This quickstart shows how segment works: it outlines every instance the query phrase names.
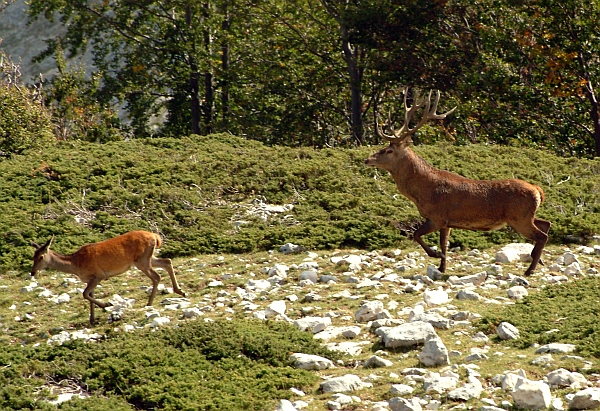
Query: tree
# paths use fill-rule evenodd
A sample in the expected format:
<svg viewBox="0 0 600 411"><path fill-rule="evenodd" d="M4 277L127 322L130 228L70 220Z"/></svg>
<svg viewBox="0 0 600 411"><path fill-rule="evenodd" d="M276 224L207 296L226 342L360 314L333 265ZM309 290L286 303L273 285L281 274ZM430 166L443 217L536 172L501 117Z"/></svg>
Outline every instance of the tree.
<svg viewBox="0 0 600 411"><path fill-rule="evenodd" d="M159 117L166 109L166 124L162 131L169 133L193 132L198 133L211 131L214 125L215 64L221 50L217 47L223 16L219 13L229 1L153 1L135 0L119 2L94 2L82 1L64 2L56 0L32 0L29 11L33 17L43 14L51 20L57 11L68 28L63 42L72 54L82 53L88 46L93 46L95 66L103 73L103 91L106 99L118 99L125 102L135 132L140 135L153 134L148 122L154 117ZM58 41L52 41L42 56L54 54Z"/></svg>

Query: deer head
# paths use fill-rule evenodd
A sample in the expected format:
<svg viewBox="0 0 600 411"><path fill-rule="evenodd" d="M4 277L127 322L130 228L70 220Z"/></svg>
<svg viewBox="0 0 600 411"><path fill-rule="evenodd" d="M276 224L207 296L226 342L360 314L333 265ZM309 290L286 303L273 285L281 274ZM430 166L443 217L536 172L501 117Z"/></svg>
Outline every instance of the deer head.
<svg viewBox="0 0 600 411"><path fill-rule="evenodd" d="M31 245L36 248L33 259L33 266L30 275L33 276L39 271L47 268L50 260L49 250L50 252L50 246L53 240L54 236L52 236L44 245L40 246L32 241Z"/></svg>

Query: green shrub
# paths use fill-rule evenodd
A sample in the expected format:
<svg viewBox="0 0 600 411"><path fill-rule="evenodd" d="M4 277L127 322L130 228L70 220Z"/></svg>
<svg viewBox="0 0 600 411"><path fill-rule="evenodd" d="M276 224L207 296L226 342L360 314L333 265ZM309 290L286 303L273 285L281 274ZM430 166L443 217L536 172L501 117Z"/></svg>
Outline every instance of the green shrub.
<svg viewBox="0 0 600 411"><path fill-rule="evenodd" d="M145 229L160 232L165 238L162 254L169 257L188 256L204 253L236 253L274 249L289 241L311 249L357 248L374 249L401 247L412 231L422 220L414 204L400 194L388 173L364 166L364 160L375 148L317 150L305 148L272 147L229 135L212 135L176 139L166 138L97 144L75 141L64 142L41 152L31 152L0 163L0 256L0 269L29 269L32 250L29 241L42 242L55 234L54 249L60 252L71 252L85 243L105 239L133 229ZM463 146L437 145L415 147L416 152L437 167L479 179L518 177L539 185L546 192L546 200L538 212L539 217L551 221L550 242L559 243L574 236L586 241L600 226L600 160L566 159L538 150L479 145ZM453 230L450 240L451 246L483 249L495 244L525 240L511 229L489 232ZM274 215L266 221L245 214L245 210L256 200L272 204L293 204L294 209L282 215ZM430 245L438 240L435 232L425 239ZM234 222L239 220L248 222L236 228Z"/></svg>
<svg viewBox="0 0 600 411"><path fill-rule="evenodd" d="M24 86L9 86L0 84L0 155L8 157L15 154L21 154L27 150L37 148L43 148L53 144L55 140L52 129L51 118L47 110L40 102L35 100L30 90Z"/></svg>
<svg viewBox="0 0 600 411"><path fill-rule="evenodd" d="M315 373L290 367L289 362L290 351L319 355L335 360L341 354L327 351L308 333L302 332L290 324L236 319L211 323L200 321L186 322L175 328L116 335L98 343L87 344L80 341L72 341L60 346L21 347L9 346L2 355L1 361L10 365L0 369L0 409L53 409L50 405L39 400L48 396L38 388L48 381L65 381L85 389L92 397L63 404L58 409L71 410L115 411L138 409L177 410L253 410L274 409L279 398L290 398L290 387L305 388L312 387L319 378Z"/></svg>
<svg viewBox="0 0 600 411"><path fill-rule="evenodd" d="M520 338L508 343L524 349L529 347L533 344L564 343L578 342L577 349L582 356L593 356L600 359L600 310L598 306L598 295L600 295L600 278L594 277L588 277L577 281L546 287L527 297L515 305L505 308L483 318L481 323L481 328L490 333L503 321L509 322L519 329Z"/></svg>

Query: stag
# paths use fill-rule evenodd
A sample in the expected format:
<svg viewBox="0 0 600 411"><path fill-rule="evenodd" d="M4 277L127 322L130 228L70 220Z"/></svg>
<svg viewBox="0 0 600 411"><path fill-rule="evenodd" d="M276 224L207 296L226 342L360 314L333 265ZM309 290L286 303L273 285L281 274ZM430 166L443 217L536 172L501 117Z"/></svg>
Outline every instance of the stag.
<svg viewBox="0 0 600 411"><path fill-rule="evenodd" d="M76 275L83 282L87 284L82 296L90 302L90 324L94 325L95 321L94 310L95 305L103 309L111 305L110 303L102 302L94 298L94 290L101 281L123 273L128 270L131 266L135 266L151 279L153 286L147 305L152 306L161 277L154 269L154 267L166 270L170 276L174 292L185 297L185 293L181 289L176 279L171 260L167 258L157 258L153 256L155 249L161 246L161 237L157 234L144 231L132 231L122 235L100 242L85 245L72 254L65 255L56 253L50 249L53 237L42 246L32 243L36 250L33 257L33 265L30 276L35 276L39 270L52 269Z"/></svg>
<svg viewBox="0 0 600 411"><path fill-rule="evenodd" d="M434 168L410 149L411 136L429 120L441 120L454 111L457 107L443 114L436 114L440 95L439 90L432 105L431 102L432 91L426 98L414 93L413 104L410 108L407 103L408 88L404 88L404 123L398 131L392 128L392 134L385 134L378 120L376 124L376 132L379 137L390 142L388 146L368 157L365 161L366 166L379 168L390 172L399 191L416 205L419 213L426 220L414 233L414 240L424 249L428 256L441 259L439 270L444 273L446 266L446 256L451 228L486 231L499 229L508 225L535 244L531 254L532 261L524 274L528 276L534 272L548 238L548 233L551 223L535 217L536 212L544 199L544 193L540 187L518 179L490 180L474 180L446 171ZM440 230L440 251L434 250L423 241L422 236ZM417 125L410 129L410 121L416 111L423 108L423 117Z"/></svg>

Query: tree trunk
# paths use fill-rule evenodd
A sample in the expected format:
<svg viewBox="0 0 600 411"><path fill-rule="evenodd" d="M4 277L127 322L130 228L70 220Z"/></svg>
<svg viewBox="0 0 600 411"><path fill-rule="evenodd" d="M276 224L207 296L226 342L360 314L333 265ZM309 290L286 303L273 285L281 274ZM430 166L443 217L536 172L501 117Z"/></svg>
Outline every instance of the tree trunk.
<svg viewBox="0 0 600 411"><path fill-rule="evenodd" d="M600 158L600 125L599 104L597 99L595 95L594 89L591 81L588 81L587 88L587 92L588 98L591 104L590 114L593 124L593 136L595 144L595 156Z"/></svg>
<svg viewBox="0 0 600 411"><path fill-rule="evenodd" d="M362 113L362 93L361 89L362 77L362 70L359 66L358 62L359 50L358 45L353 48L349 40L349 35L347 27L340 23L340 28L342 36L342 47L350 79L351 97L351 129L353 137L357 145L364 145Z"/></svg>
<svg viewBox="0 0 600 411"><path fill-rule="evenodd" d="M201 135L201 127L200 123L201 119L201 110L199 96L199 77L198 68L195 56L191 55L189 56L190 68L190 86L191 108L191 130L193 134ZM192 15L190 6L186 6L186 23L189 28L192 24Z"/></svg>
<svg viewBox="0 0 600 411"><path fill-rule="evenodd" d="M222 23L222 28L225 38L222 44L222 50L221 67L222 71L221 80L222 84L221 91L222 114L224 127L227 127L228 119L230 111L229 102L229 66L230 50L229 46L228 33L231 26L231 17L229 7L229 1L224 1L223 9L224 19Z"/></svg>
<svg viewBox="0 0 600 411"><path fill-rule="evenodd" d="M203 108L206 134L211 134L213 131L214 94L213 75L213 67L208 58L208 67L205 76L205 96ZM204 45L207 56L212 56L212 43L213 39L209 29L204 29ZM211 7L209 3L204 3L203 8L204 20L208 21L211 11Z"/></svg>

